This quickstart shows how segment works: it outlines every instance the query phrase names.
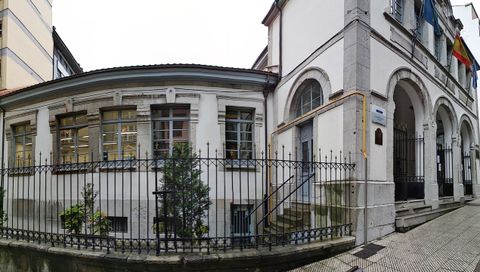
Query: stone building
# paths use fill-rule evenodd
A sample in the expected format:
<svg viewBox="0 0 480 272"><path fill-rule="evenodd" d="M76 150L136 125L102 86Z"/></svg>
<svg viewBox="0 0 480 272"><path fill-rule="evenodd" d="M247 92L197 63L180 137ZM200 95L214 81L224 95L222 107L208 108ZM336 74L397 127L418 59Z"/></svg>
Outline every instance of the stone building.
<svg viewBox="0 0 480 272"><path fill-rule="evenodd" d="M434 1L441 30L435 34L433 27L420 16L422 0L340 1L303 0L299 1L277 0L262 22L268 27L269 43L251 69L245 69L179 64L113 68L78 74L3 94L0 98L2 112L3 162L10 168L28 170L8 177L9 182L18 181L6 193L10 209L8 226L19 229L19 218L23 225L30 203L44 208L43 221L37 222L39 230L48 231L46 222L55 222L55 228L60 228L58 212L79 199L80 181L119 188L99 194L103 199L99 205L117 207L115 212L108 211L127 234L149 232L151 226L141 223L141 218L157 219L148 207L154 204L147 189L156 187L156 171L139 170L131 165L141 158L154 160L171 153L174 142L188 142L196 150L211 150L206 156L223 157L235 165L219 169L203 168L203 173L221 183L219 188L206 179L213 201L207 221L214 221L208 231L213 236L237 233L233 221L258 209L264 197L275 192L276 203L282 204L273 218L278 218L292 212L283 202L301 209L300 218L287 218L310 228L307 236L321 228L324 219L331 226L348 217L358 244L390 233L397 229L404 230L444 213L480 194L477 171L479 164L477 94L471 83L473 71L451 55L455 34L462 28L461 22L453 17L451 4L446 0ZM338 177L330 172L317 171L304 165L292 167L293 172L263 171L248 167L248 162L257 158L287 156L290 161L315 162L329 156L332 163L332 151L350 155L356 171ZM37 176L27 169L45 160L57 167L46 175L45 194L34 195L41 184L29 182ZM98 162L89 176L72 164ZM254 220L241 221L248 225L239 232L254 232ZM133 183L123 187L125 171ZM103 169L102 162L112 166L110 172ZM242 168L242 161L246 163L244 172L230 169ZM63 190L63 202L59 200L58 190ZM339 184L323 184L324 178ZM69 200L65 202L65 191L70 192ZM130 197L128 202L122 202L126 193ZM285 184L295 189L285 192ZM288 183L290 174L297 182ZM256 183L256 177L269 183ZM268 214L254 219L264 221Z"/></svg>

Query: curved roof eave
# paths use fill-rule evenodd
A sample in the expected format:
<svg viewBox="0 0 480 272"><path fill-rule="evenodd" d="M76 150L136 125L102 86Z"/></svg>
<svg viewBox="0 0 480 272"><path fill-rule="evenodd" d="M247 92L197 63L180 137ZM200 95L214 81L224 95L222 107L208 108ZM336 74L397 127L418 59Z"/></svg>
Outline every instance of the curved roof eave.
<svg viewBox="0 0 480 272"><path fill-rule="evenodd" d="M0 107L7 107L15 103L19 103L34 99L45 98L52 95L57 95L64 96L80 89L106 86L121 83L152 83L164 81L183 81L208 82L234 85L251 86L252 88L266 90L273 90L277 83L277 74L268 72L254 70L203 65L183 64L169 64L165 65L133 66L112 68L92 71L42 83L0 95Z"/></svg>

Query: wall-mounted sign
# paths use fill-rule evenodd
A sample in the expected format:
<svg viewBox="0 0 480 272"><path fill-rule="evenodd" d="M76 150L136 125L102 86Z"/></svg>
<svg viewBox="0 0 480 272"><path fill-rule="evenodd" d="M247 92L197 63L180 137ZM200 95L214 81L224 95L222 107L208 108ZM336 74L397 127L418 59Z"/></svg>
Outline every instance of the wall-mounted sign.
<svg viewBox="0 0 480 272"><path fill-rule="evenodd" d="M386 126L387 117L386 116L386 110L382 108L375 105L372 105L371 111L372 115L372 122L378 124L385 126Z"/></svg>

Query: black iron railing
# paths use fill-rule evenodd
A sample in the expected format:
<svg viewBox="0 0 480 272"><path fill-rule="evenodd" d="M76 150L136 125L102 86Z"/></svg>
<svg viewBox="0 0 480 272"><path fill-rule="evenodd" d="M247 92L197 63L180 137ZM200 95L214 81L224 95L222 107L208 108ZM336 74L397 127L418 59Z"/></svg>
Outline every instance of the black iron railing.
<svg viewBox="0 0 480 272"><path fill-rule="evenodd" d="M273 152L273 158L262 153L258 159L236 160L221 158L217 152L207 152L206 157L200 153L188 156L159 159L137 159L110 161L100 161L55 165L46 160L34 163L27 167L3 168L1 174L3 193L0 234L7 239L18 239L58 246L121 252L155 253L174 252L208 252L224 250L267 247L303 243L349 235L351 231L350 184L355 165L342 154L323 156L318 152L317 159L308 162L295 160L295 154L282 155Z"/></svg>
<svg viewBox="0 0 480 272"><path fill-rule="evenodd" d="M462 156L462 180L464 187L464 194L467 195L472 195L473 193L472 171L471 162L471 157L469 152L465 152Z"/></svg>

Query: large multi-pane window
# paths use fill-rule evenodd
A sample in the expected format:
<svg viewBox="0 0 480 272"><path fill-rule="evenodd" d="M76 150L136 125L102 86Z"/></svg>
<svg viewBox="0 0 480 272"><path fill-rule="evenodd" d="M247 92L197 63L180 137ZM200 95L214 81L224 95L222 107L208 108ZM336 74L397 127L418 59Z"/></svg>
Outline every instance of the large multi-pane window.
<svg viewBox="0 0 480 272"><path fill-rule="evenodd" d="M102 112L102 144L103 160L111 160L132 159L136 158L137 133L136 114L136 109L120 109L118 110L108 110Z"/></svg>
<svg viewBox="0 0 480 272"><path fill-rule="evenodd" d="M152 117L153 139L153 153L155 158L164 158L171 154L174 144L181 143L189 143L189 113L190 111L188 106L178 105L172 106L164 106L156 108L152 108Z"/></svg>
<svg viewBox="0 0 480 272"><path fill-rule="evenodd" d="M416 0L415 2L414 13L415 11L416 29L416 38L425 45L426 45L426 43L424 39L424 31L425 19L423 18L422 11L422 1Z"/></svg>
<svg viewBox="0 0 480 272"><path fill-rule="evenodd" d="M322 90L319 82L313 79L308 79L299 87L298 91L299 95L297 96L295 118L302 115L322 105L323 101Z"/></svg>
<svg viewBox="0 0 480 272"><path fill-rule="evenodd" d="M254 111L250 109L231 108L227 107L226 114L226 157L229 159L253 159L254 143Z"/></svg>
<svg viewBox="0 0 480 272"><path fill-rule="evenodd" d="M58 118L59 152L59 162L63 164L68 163L87 162L89 159L89 140L88 125L86 113L76 115L68 116Z"/></svg>
<svg viewBox="0 0 480 272"><path fill-rule="evenodd" d="M13 154L14 158L13 157L15 167L22 167L31 166L33 161L32 147L33 143L33 137L30 124L23 124L21 125L17 125L13 127L13 131L14 147L15 149Z"/></svg>

